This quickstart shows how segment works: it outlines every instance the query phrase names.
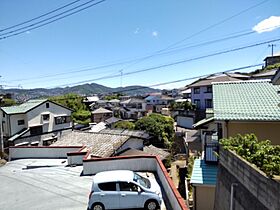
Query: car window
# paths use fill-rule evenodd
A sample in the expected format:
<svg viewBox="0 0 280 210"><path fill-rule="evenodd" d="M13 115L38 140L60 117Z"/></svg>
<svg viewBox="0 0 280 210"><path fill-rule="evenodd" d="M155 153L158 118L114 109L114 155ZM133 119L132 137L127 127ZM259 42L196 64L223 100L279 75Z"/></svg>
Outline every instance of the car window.
<svg viewBox="0 0 280 210"><path fill-rule="evenodd" d="M120 187L120 191L133 191L137 192L138 190L138 186L135 184L133 183L121 182L119 183Z"/></svg>
<svg viewBox="0 0 280 210"><path fill-rule="evenodd" d="M99 189L103 191L116 191L116 183L114 182L110 182L106 183L102 183L98 184Z"/></svg>

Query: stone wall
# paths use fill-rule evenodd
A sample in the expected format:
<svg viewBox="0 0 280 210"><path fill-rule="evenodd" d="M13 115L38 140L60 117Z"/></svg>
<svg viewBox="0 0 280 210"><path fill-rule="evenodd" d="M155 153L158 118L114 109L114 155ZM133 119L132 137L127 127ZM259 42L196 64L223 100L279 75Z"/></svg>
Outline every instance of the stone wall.
<svg viewBox="0 0 280 210"><path fill-rule="evenodd" d="M257 209L264 210L280 210L280 180L271 179L267 177L264 173L248 162L237 155L233 152L224 150L221 147L220 152L220 160L219 164L217 181L215 197L215 202L214 209L219 210L230 209L231 184L235 183L239 184L234 189L234 196L233 209L244 210L253 210Z"/></svg>

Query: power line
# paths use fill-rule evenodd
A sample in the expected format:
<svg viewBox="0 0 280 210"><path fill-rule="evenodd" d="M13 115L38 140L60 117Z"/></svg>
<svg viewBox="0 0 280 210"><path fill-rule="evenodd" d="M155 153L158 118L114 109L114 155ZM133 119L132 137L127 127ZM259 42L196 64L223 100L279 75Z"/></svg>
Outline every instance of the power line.
<svg viewBox="0 0 280 210"><path fill-rule="evenodd" d="M245 49L254 47L273 42L280 41L280 37L279 39L270 40L258 43L240 47L232 49L222 51L213 53L211 54L201 56L187 59L182 60L157 66L139 70L123 73L122 74L123 77L124 76L135 74L139 73L153 70L171 66L189 62L215 56L228 53L231 52L233 52ZM115 75L99 77L99 78L81 81L79 82L71 83L60 85L62 86L66 86L77 85L82 83L86 83L100 80L109 79L122 76L120 74L115 74Z"/></svg>
<svg viewBox="0 0 280 210"><path fill-rule="evenodd" d="M97 2L85 7L68 14L65 15L55 19L39 25L37 26L32 27L22 31L15 33L12 34L7 36L3 36L4 35L8 33L0 34L0 36L2 36L4 37L0 37L0 41L1 40L11 37L19 35L23 33L31 31L44 26L52 23L67 17L82 11L91 7L99 4L107 0L101 0ZM48 20L61 15L68 12L74 10L72 9L71 9L66 12L64 12L49 18L38 22L39 23L44 22ZM83 7L86 4L90 3L97 0L92 0L83 4ZM36 22L35 24L31 24L29 27L37 24ZM80 6L82 5L75 7L75 10L78 7L82 7ZM17 31L19 30L16 30L13 32ZM26 27L22 27L25 28L27 28Z"/></svg>
<svg viewBox="0 0 280 210"><path fill-rule="evenodd" d="M65 8L82 0L76 0L74 1L62 6L48 12L38 16L29 20L27 20L23 22L13 25L9 27L3 28L5 29L0 29L0 32L2 32L25 24L41 18L53 13Z"/></svg>
<svg viewBox="0 0 280 210"><path fill-rule="evenodd" d="M154 84L146 86L139 87L133 88L125 88L127 87L122 88L123 90L114 91L104 92L104 94L115 94L119 93L126 92L143 89L150 88L151 88L164 85L177 83L186 81L191 80L203 78L214 75L226 73L247 69L260 66L264 65L262 64L252 64L254 65L249 65L226 70L202 75L191 77L189 77L177 80L174 80L166 82ZM66 100L66 98L61 98L59 99L54 99L57 100ZM79 98L83 98L85 97L79 96L78 97ZM76 99L77 97L74 98L71 99ZM68 97L67 99L69 99Z"/></svg>
<svg viewBox="0 0 280 210"><path fill-rule="evenodd" d="M135 61L143 59L143 56L142 58L138 58L129 60L125 60L121 62L118 62L106 64L99 66L94 67L84 68L78 70L63 72L61 73L44 75L36 77L22 78L20 79L10 80L7 82L16 82L30 80L37 80L43 78L58 77L56 76L67 75L73 73L87 72L88 71L97 70L106 68L134 62ZM165 55L178 52L181 51L204 46L217 43L218 42L224 41L241 37L256 33L255 31L248 30L244 30L240 32L231 33L236 35L231 35L218 39L216 39L200 43L193 45L186 46L182 45L181 48L174 49L166 52L163 52L156 55L158 56ZM280 25L276 25L278 26L275 26L263 29L264 30L275 28L279 27ZM31 84L29 83L23 83L26 84ZM121 71L123 71L122 68ZM240 33L243 32L245 33Z"/></svg>
<svg viewBox="0 0 280 210"><path fill-rule="evenodd" d="M135 63L128 66L122 69L123 70L126 68L128 68L138 63L153 57L159 53L163 52L181 43L198 35L213 28L230 20L248 11L265 3L269 1L270 0L265 0L261 2L243 10L233 15L222 20L207 27L186 37L185 38L170 45L160 50L159 50L152 54L148 56L144 57L138 61L135 62Z"/></svg>

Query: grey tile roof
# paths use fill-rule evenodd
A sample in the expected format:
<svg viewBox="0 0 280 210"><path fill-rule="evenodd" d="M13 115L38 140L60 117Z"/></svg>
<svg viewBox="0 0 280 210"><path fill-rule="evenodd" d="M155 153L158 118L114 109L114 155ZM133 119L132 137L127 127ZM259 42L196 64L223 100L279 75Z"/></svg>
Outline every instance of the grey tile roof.
<svg viewBox="0 0 280 210"><path fill-rule="evenodd" d="M55 142L52 146L87 146L87 148L91 151L91 155L101 157L108 157L115 153L114 152L130 138L130 136L116 135L98 133L80 132L74 131L70 133L63 136L59 140Z"/></svg>
<svg viewBox="0 0 280 210"><path fill-rule="evenodd" d="M149 139L150 137L150 135L144 131L136 130L119 129L105 129L101 131L98 133L106 134L117 135L121 135L133 137L144 139Z"/></svg>
<svg viewBox="0 0 280 210"><path fill-rule="evenodd" d="M37 106L47 101L47 99L43 99L39 100L40 99L36 100L30 100L20 105L7 107L1 107L2 110L7 114L16 114L25 113Z"/></svg>
<svg viewBox="0 0 280 210"><path fill-rule="evenodd" d="M232 81L240 81L240 79L234 78L227 75L217 75L219 76L206 77L208 78L201 79L189 85L188 87L193 87L210 86L213 82L217 82Z"/></svg>
<svg viewBox="0 0 280 210"><path fill-rule="evenodd" d="M111 113L113 112L104 108L101 107L97 109L93 111L92 110L92 114L98 114L107 113Z"/></svg>

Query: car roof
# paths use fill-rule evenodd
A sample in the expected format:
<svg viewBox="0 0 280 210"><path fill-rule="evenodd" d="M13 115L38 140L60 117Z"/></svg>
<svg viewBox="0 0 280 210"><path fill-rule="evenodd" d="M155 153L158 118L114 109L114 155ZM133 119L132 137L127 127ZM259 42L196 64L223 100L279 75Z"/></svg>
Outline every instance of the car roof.
<svg viewBox="0 0 280 210"><path fill-rule="evenodd" d="M133 181L134 176L134 172L129 170L113 170L111 171L106 171L97 173L93 178L94 183L99 183L110 182L121 181L128 182Z"/></svg>

